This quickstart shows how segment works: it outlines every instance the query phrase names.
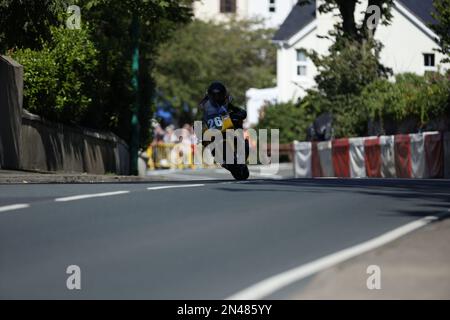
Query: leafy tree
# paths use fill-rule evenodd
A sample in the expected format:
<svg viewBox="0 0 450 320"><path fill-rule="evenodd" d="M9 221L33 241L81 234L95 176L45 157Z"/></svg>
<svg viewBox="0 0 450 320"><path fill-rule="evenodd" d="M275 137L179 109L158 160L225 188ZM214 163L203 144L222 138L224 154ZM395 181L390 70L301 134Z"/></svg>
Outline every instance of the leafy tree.
<svg viewBox="0 0 450 320"><path fill-rule="evenodd" d="M450 0L434 0L434 7L436 8L436 12L432 14L438 23L431 25L431 27L436 33L440 37L439 42L440 48L440 52L447 56L443 62L450 62Z"/></svg>
<svg viewBox="0 0 450 320"><path fill-rule="evenodd" d="M44 42L41 50L19 49L13 52L13 58L24 66L24 106L30 111L44 116L50 119L70 123L80 123L88 108L93 108L92 99L93 93L92 86L96 78L95 72L97 64L98 53L89 37L87 29L77 30L71 30L59 27L50 27L51 41Z"/></svg>
<svg viewBox="0 0 450 320"><path fill-rule="evenodd" d="M264 108L262 112L262 116L258 124L257 128L262 129L280 129L280 144L292 143L295 140L304 140L306 137L306 130L309 125L307 119L312 121L313 119L309 117L306 111L307 109L299 104L285 103L286 104L269 105Z"/></svg>
<svg viewBox="0 0 450 320"><path fill-rule="evenodd" d="M172 101L175 106L179 107L186 103L192 108L196 108L202 98L209 83L215 80L222 80L230 90L237 104L243 105L245 101L245 91L250 87L261 88L274 85L276 69L276 51L270 41L273 31L259 28L260 23L256 21L234 21L218 24L195 21L177 32L171 41L161 46L156 64L155 76L158 87L166 98Z"/></svg>
<svg viewBox="0 0 450 320"><path fill-rule="evenodd" d="M319 72L315 79L320 92L331 99L335 96L340 95L359 94L365 86L380 77L384 78L389 75L389 71L379 65L379 57L380 47L377 47L373 41L369 41L362 44L352 40L346 39L342 39L339 45L335 44L330 47L328 55L320 56L316 52L311 52L310 56L317 67Z"/></svg>
<svg viewBox="0 0 450 320"><path fill-rule="evenodd" d="M364 134L366 131L364 103L360 96L366 86L379 79L386 79L391 74L389 70L379 64L379 54L381 47L375 41L371 40L361 43L351 39L343 38L329 48L329 55L321 56L314 52L310 52L310 56L318 69L318 73L315 79L317 85L317 89L308 90L308 96L303 100L312 101L316 104L316 110L312 111L315 116L317 116L324 112L332 112L334 119L335 136L339 137L346 136L354 136Z"/></svg>
<svg viewBox="0 0 450 320"><path fill-rule="evenodd" d="M49 41L52 37L50 27L55 26L59 24L59 19L67 6L67 0L38 0L34 1L16 0L0 0L0 53L4 53L10 49L18 48L41 49L43 41Z"/></svg>
<svg viewBox="0 0 450 320"><path fill-rule="evenodd" d="M320 12L329 12L334 9L338 9L341 20L327 37L333 38L334 42L326 56L320 56L314 52L309 52L320 73L316 76L317 90L310 90L307 96L300 101L297 109L291 107L281 108L274 106L267 110L260 125L268 125L283 128L282 134L285 140L305 139L304 129L319 115L324 112L331 112L334 116L335 137L343 137L364 135L368 133L367 123L379 123L382 132L387 130L387 123L391 126L389 133L396 133L402 123L410 122L414 124L413 130L436 130L436 119L443 119L450 123L450 84L448 76L433 74L422 76L411 74L396 75L396 82L387 81L391 71L380 64L379 54L382 49L382 45L373 39L374 31L367 28L368 14L366 14L362 23L358 25L354 18L357 0L325 0L319 8ZM442 50L448 54L448 37L450 33L448 27L448 0L434 0L440 16L440 25L435 27L435 31L442 36L441 41ZM388 24L391 18L390 11L393 1L369 1L368 6L375 4L380 6L382 23ZM284 115L285 109L293 118Z"/></svg>
<svg viewBox="0 0 450 320"><path fill-rule="evenodd" d="M128 141L131 134L130 118L134 99L131 83L132 31L131 25L134 14L140 21L140 29L138 43L140 55L139 88L139 98L141 107L139 117L141 132L140 142L141 146L147 146L149 139L150 118L152 110L152 98L155 86L152 74L160 45L168 39L172 32L190 20L192 14L190 5L193 1L187 0L149 0L145 1L133 0L114 1L102 0L82 0L74 2L81 6L82 19L87 22L93 31L92 38L102 58L97 73L96 94L93 98L96 108L90 110L84 122L88 125L112 130Z"/></svg>
<svg viewBox="0 0 450 320"><path fill-rule="evenodd" d="M302 127L308 127L321 113L330 112L333 116L333 122L334 136L338 138L343 137L358 136L364 134L366 131L366 120L365 111L363 108L362 100L359 95L349 94L336 95L331 99L317 91L312 90L300 101L300 105L305 109L305 114L309 115L306 119L302 119Z"/></svg>
<svg viewBox="0 0 450 320"><path fill-rule="evenodd" d="M149 123L152 110L151 103L154 87L152 73L159 45L168 39L172 32L191 19L191 0L125 0L121 1L91 0L0 0L0 50L4 52L8 49L26 65L25 84L25 98L31 110L49 118L69 121L95 128L111 130L123 138L129 141L131 126L131 112L134 99L131 83L131 66L132 48L131 23L133 15L139 18L141 25L138 43L140 51L139 98L142 106L139 116L141 127L141 145L145 147L149 138ZM60 30L53 32L53 27L63 27L68 16L66 10L68 4L75 4L81 7L82 30L67 30L70 34ZM91 73L95 74L95 79L90 78Z"/></svg>
<svg viewBox="0 0 450 320"><path fill-rule="evenodd" d="M324 0L319 7L320 13L326 13L336 10L339 14L340 20L326 37L333 39L333 43L326 55L321 56L314 51L308 53L318 69L318 74L315 79L317 86L317 90L309 90L307 99L317 103L315 117L324 112L331 112L334 117L335 136L351 136L363 134L366 130L364 110L360 95L364 88L371 83L379 79L385 79L393 72L381 64L379 56L383 46L373 38L378 26L370 23L374 13L370 6L378 6L380 14L379 18L381 23L388 24L391 18L391 8L393 1L389 0L369 0L362 20L359 24L355 19L357 0Z"/></svg>
<svg viewBox="0 0 450 320"><path fill-rule="evenodd" d="M337 9L341 20L336 26L331 35L336 36L338 38L342 37L360 42L363 42L373 37L377 27L376 25L374 29L369 28L371 18L372 18L374 12L368 9L376 5L380 10L380 22L387 25L392 17L391 10L394 0L368 0L364 16L362 21L359 25L355 19L355 13L357 4L361 2L358 0L323 0L318 9L320 13L328 13ZM300 0L297 2L301 5L312 2L310 0Z"/></svg>

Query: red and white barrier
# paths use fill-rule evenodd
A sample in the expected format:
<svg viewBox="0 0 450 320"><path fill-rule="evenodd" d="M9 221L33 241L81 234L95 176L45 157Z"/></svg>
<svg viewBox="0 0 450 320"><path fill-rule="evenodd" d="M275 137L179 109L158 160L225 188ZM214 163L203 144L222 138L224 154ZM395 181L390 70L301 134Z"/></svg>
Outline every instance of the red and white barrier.
<svg viewBox="0 0 450 320"><path fill-rule="evenodd" d="M439 178L441 177L450 178L450 176L444 176L444 164L450 165L450 157L445 158L444 149L450 152L450 145L445 146L445 135L439 134L437 131L432 133L424 133L424 146L426 169L426 176L429 178Z"/></svg>
<svg viewBox="0 0 450 320"><path fill-rule="evenodd" d="M394 145L394 136L380 136L381 158L382 162L381 171L381 176L384 178L392 178L396 177L395 159L394 154L395 156Z"/></svg>
<svg viewBox="0 0 450 320"><path fill-rule="evenodd" d="M324 177L357 178L444 178L450 178L450 133L427 132L419 134L344 139L323 142L295 142L295 176L299 178Z"/></svg>
<svg viewBox="0 0 450 320"><path fill-rule="evenodd" d="M367 178L365 163L365 151L364 138L351 138L350 141L350 172L352 178Z"/></svg>
<svg viewBox="0 0 450 320"><path fill-rule="evenodd" d="M381 148L380 137L369 137L364 140L365 160L365 164L367 177L372 178L382 178L382 165Z"/></svg>
<svg viewBox="0 0 450 320"><path fill-rule="evenodd" d="M427 174L425 172L425 162L424 139L424 134L411 134L410 137L411 171L411 178L427 178Z"/></svg>
<svg viewBox="0 0 450 320"><path fill-rule="evenodd" d="M322 177L322 170L321 166L319 153L318 148L318 143L316 142L312 142L311 146L312 150L311 156L311 160L312 176L315 177Z"/></svg>
<svg viewBox="0 0 450 320"><path fill-rule="evenodd" d="M320 161L321 171L322 177L334 177L334 171L332 159L332 142L330 141L327 141L323 142L319 142L317 145L318 152Z"/></svg>
<svg viewBox="0 0 450 320"><path fill-rule="evenodd" d="M294 142L295 158L295 178L313 178L312 171L312 144L309 142Z"/></svg>
<svg viewBox="0 0 450 320"><path fill-rule="evenodd" d="M396 135L394 141L394 152L396 175L397 178L411 178L412 176L411 150L410 137L409 135Z"/></svg>
<svg viewBox="0 0 450 320"><path fill-rule="evenodd" d="M332 141L332 159L333 169L336 177L346 178L350 176L350 154L349 150L350 150L349 139L340 139Z"/></svg>

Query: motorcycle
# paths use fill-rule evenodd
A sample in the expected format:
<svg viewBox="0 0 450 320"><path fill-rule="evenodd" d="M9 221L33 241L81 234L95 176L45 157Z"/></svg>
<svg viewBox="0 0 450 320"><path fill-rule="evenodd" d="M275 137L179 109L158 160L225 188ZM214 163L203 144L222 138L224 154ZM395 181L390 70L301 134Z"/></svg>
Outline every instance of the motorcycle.
<svg viewBox="0 0 450 320"><path fill-rule="evenodd" d="M231 115L227 113L221 115L211 119L208 119L207 124L207 129L216 129L222 132L224 139L224 155L226 154L226 150L234 150L233 156L234 160L232 164L223 163L222 167L230 172L235 180L242 181L248 179L250 174L248 167L244 162L244 164L239 164L237 160L238 158L237 149L235 141L229 141L229 139L226 139L226 131L230 129L235 129L234 121L239 121L239 119L233 119ZM245 163L246 161L249 153L248 150L248 141L245 140Z"/></svg>

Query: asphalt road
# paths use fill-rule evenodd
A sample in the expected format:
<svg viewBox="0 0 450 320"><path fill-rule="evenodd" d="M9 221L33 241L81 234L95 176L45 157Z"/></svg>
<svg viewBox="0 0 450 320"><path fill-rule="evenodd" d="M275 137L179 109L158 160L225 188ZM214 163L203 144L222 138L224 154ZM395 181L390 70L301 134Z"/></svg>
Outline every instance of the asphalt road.
<svg viewBox="0 0 450 320"><path fill-rule="evenodd" d="M176 170L178 169L160 170L149 170L146 177L156 178L162 180L192 181L195 180L197 181L218 180L230 179L230 173L226 170L219 167L214 168L199 169L184 169ZM269 178L272 179L283 179L294 178L294 167L292 163L280 163L275 167L256 165L249 166L250 175L249 180Z"/></svg>
<svg viewBox="0 0 450 320"><path fill-rule="evenodd" d="M191 183L204 185L181 188L159 188L159 186L181 186L187 183L77 184L0 185L0 298L58 298L63 299L102 298L183 299L224 299L266 278L365 241L424 216L435 214L448 210L450 197L450 182L391 180L255 180L242 183L227 181L196 181ZM81 290L68 290L66 268L70 265L78 265L81 269ZM103 197L54 199L102 193ZM29 205L21 207L10 207L17 204Z"/></svg>

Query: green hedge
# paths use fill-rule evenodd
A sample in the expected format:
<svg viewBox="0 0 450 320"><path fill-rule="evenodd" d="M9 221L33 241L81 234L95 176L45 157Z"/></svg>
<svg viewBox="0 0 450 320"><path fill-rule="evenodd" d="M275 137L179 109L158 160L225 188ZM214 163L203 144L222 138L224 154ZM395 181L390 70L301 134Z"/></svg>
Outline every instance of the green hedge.
<svg viewBox="0 0 450 320"><path fill-rule="evenodd" d="M395 82L390 82L386 80L378 80L367 86L362 93L362 101L370 119L379 121L388 118L394 119L395 121L400 122L408 118L416 118L422 127L431 120L440 117L448 116L450 111L450 82L448 77L443 75L433 73L425 76L419 76L414 74L406 73L397 76Z"/></svg>
<svg viewBox="0 0 450 320"><path fill-rule="evenodd" d="M266 107L263 111L264 116L260 121L257 128L260 129L280 129L280 143L284 144L286 143L290 143L294 140L302 140L306 138L306 130L309 125L309 121L313 120L302 106L289 103L286 104L270 105Z"/></svg>
<svg viewBox="0 0 450 320"><path fill-rule="evenodd" d="M51 27L51 41L43 43L41 50L21 49L14 51L12 57L24 66L24 107L30 111L52 120L70 123L78 123L92 105L92 98L94 93L95 71L97 63L97 52L93 44L89 39L88 30L71 30L63 28Z"/></svg>

